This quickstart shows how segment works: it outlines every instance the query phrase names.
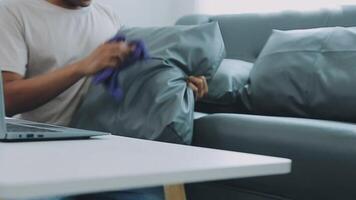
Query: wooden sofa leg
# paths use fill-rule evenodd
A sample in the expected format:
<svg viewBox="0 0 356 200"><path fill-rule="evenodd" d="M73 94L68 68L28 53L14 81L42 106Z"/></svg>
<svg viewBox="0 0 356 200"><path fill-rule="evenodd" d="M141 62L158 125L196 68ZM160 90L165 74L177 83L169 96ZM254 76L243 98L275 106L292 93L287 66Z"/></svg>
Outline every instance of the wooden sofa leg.
<svg viewBox="0 0 356 200"><path fill-rule="evenodd" d="M165 199L166 200L186 200L186 196L185 189L183 184L179 184L177 185L169 185L164 187Z"/></svg>

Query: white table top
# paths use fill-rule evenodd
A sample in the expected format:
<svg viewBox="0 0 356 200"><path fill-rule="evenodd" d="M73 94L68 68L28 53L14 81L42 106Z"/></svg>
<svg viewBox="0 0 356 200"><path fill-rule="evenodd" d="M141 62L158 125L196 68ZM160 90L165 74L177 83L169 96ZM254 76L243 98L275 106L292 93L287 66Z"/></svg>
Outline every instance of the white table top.
<svg viewBox="0 0 356 200"><path fill-rule="evenodd" d="M86 140L16 143L0 143L0 199L34 198L58 195L68 195L90 193L95 192L114 191L164 185L249 177L289 173L291 169L291 161L286 159L262 156L225 151L155 142L112 136L104 136Z"/></svg>

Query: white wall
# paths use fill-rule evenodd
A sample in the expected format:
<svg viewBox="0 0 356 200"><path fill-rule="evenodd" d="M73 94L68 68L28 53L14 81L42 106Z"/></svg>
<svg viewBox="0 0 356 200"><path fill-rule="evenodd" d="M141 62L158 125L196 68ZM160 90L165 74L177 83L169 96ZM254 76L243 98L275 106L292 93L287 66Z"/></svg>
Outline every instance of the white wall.
<svg viewBox="0 0 356 200"><path fill-rule="evenodd" d="M196 8L196 12L200 13L215 14L237 13L256 12L268 12L288 9L289 10L311 10L318 9L321 7L332 7L340 5L355 4L356 0L297 0L263 0L265 1L257 0L219 0L218 4L216 0L196 0L197 3Z"/></svg>
<svg viewBox="0 0 356 200"><path fill-rule="evenodd" d="M304 10L315 9L320 7L331 6L338 4L355 4L356 0L275 0L197 0L95 0L100 1L113 6L113 7L118 13L121 18L124 25L131 26L158 26L173 25L176 20L181 16L194 13L217 14L253 12L266 12L284 9L295 9Z"/></svg>
<svg viewBox="0 0 356 200"><path fill-rule="evenodd" d="M172 2L172 10L174 11L172 14L172 22L173 24L176 20L185 15L193 14L197 12L197 0L171 0ZM220 0L215 0L218 1Z"/></svg>
<svg viewBox="0 0 356 200"><path fill-rule="evenodd" d="M173 25L176 20L183 15L192 13L195 9L195 0L96 0L112 6L117 12L121 18L123 24L129 26L156 26Z"/></svg>

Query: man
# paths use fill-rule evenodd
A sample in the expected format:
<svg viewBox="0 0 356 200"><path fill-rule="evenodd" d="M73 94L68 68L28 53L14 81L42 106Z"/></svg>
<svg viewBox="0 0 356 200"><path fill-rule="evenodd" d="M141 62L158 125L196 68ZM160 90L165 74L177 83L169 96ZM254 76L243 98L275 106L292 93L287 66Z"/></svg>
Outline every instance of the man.
<svg viewBox="0 0 356 200"><path fill-rule="evenodd" d="M117 15L111 9L91 0L5 0L0 3L0 66L2 70L6 112L8 116L19 115L21 119L67 126L73 114L85 93L89 83L87 78L106 68L117 68L134 49L124 42L106 44L105 42L117 33L120 26ZM189 77L188 83L199 99L207 93L208 88L204 77Z"/></svg>
<svg viewBox="0 0 356 200"><path fill-rule="evenodd" d="M0 65L3 72L6 112L9 117L18 114L24 119L61 125L67 125L85 92L88 82L86 78L105 68L118 66L132 50L125 42L110 44L102 44L117 32L120 26L118 19L114 12L98 3L94 3L90 0L28 0L24 1L18 0L7 0L2 3L0 14ZM202 97L207 91L204 77L190 77L189 85L193 88L198 97Z"/></svg>

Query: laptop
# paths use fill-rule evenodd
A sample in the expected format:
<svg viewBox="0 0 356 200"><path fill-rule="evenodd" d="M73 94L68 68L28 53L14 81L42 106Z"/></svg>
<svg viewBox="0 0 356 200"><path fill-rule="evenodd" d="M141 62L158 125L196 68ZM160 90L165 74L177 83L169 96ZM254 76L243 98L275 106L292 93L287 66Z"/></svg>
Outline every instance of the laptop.
<svg viewBox="0 0 356 200"><path fill-rule="evenodd" d="M0 70L0 132L0 141L4 141L8 142L15 141L29 141L48 140L71 139L80 139L89 138L95 136L110 135L110 133L83 130L52 125L41 123L32 122L18 119L10 118L6 118L4 104L3 89L3 85L2 76Z"/></svg>

